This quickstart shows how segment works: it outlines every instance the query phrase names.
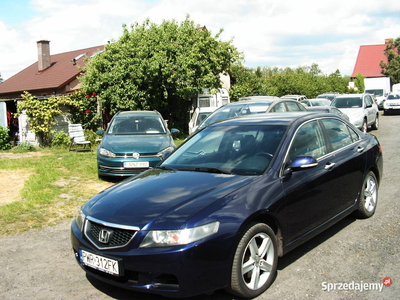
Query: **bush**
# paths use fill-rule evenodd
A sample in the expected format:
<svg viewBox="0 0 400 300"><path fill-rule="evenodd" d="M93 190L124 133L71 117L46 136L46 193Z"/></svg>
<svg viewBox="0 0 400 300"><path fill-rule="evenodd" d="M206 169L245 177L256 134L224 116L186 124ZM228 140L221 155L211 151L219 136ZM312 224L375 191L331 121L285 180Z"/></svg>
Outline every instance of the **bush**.
<svg viewBox="0 0 400 300"><path fill-rule="evenodd" d="M10 137L8 133L9 132L9 128L7 127L1 127L0 125L0 150L9 150L11 147L10 141Z"/></svg>
<svg viewBox="0 0 400 300"><path fill-rule="evenodd" d="M67 148L70 144L70 139L69 134L64 131L58 131L54 133L52 137L51 146L54 147Z"/></svg>
<svg viewBox="0 0 400 300"><path fill-rule="evenodd" d="M91 141L92 145L96 144L96 140L102 137L100 136L93 131L94 130L85 129L84 132L84 134L87 140Z"/></svg>
<svg viewBox="0 0 400 300"><path fill-rule="evenodd" d="M36 147L31 144L27 142L24 142L17 145L17 146L13 148L13 152L27 152L36 151Z"/></svg>

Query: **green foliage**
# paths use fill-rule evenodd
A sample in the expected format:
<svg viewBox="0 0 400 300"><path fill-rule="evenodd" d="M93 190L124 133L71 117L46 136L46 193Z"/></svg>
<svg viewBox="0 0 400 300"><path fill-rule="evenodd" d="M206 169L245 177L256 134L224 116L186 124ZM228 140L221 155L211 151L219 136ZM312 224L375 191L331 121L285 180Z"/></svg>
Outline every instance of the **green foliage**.
<svg viewBox="0 0 400 300"><path fill-rule="evenodd" d="M61 130L61 131L54 132L51 139L51 145L52 147L65 148L69 146L70 144L70 139L69 134L64 131Z"/></svg>
<svg viewBox="0 0 400 300"><path fill-rule="evenodd" d="M180 25L175 21L164 21L158 25L147 20L141 24L135 23L129 28L123 25L123 33L120 39L114 43L106 45L104 52L98 54L88 61L80 80L82 84L82 90L89 95L96 93L103 109L112 115L121 110L157 110L168 120L171 127L187 130L187 121L191 95L197 94L203 88L219 88L221 84L219 74L228 71L232 63L240 59L240 55L230 41L226 42L219 40L221 31L213 37L208 30L204 30L190 20L188 16Z"/></svg>
<svg viewBox="0 0 400 300"><path fill-rule="evenodd" d="M27 152L36 151L36 148L31 144L27 142L24 142L19 144L11 150L13 151L11 152L20 153Z"/></svg>
<svg viewBox="0 0 400 300"><path fill-rule="evenodd" d="M43 146L49 146L51 141L50 139L52 132L53 134L52 126L55 125L55 116L63 114L62 107L67 105L68 106L74 106L77 104L69 97L52 97L45 99L38 99L27 92L23 93L22 97L25 101L19 101L17 107L17 112L16 116L20 115L21 113L25 111L28 117L29 126L32 131L33 132L38 135L40 141Z"/></svg>
<svg viewBox="0 0 400 300"><path fill-rule="evenodd" d="M231 68L231 77L233 84L230 91L231 99L235 101L244 96L249 95L261 95L282 96L288 94L300 94L305 95L309 98L313 98L320 94L327 92L336 92L343 93L348 92L347 86L350 78L341 76L339 70L329 75L322 75L318 65L314 64L310 66L299 67L294 69L288 68L283 69L266 67L263 68L259 67L255 69L247 69L241 65L237 65Z"/></svg>
<svg viewBox="0 0 400 300"><path fill-rule="evenodd" d="M396 38L398 39L392 40L390 40L387 44L384 53L387 58L387 62L382 61L381 60L380 65L382 69L382 74L383 74L390 77L392 82L392 84L400 83L400 37Z"/></svg>
<svg viewBox="0 0 400 300"><path fill-rule="evenodd" d="M11 148L10 139L10 137L8 133L9 132L9 128L0 126L0 150L7 150Z"/></svg>
<svg viewBox="0 0 400 300"><path fill-rule="evenodd" d="M99 105L98 100L96 93L86 94L77 92L69 96L74 103L74 105L69 105L69 118L73 124L82 124L82 128L94 130L100 126L101 126L101 123L98 105Z"/></svg>
<svg viewBox="0 0 400 300"><path fill-rule="evenodd" d="M96 144L96 139L97 141L100 137L101 138L97 133L96 135L96 132L92 130L85 129L84 132L84 134L87 140L89 140L92 144L92 145Z"/></svg>
<svg viewBox="0 0 400 300"><path fill-rule="evenodd" d="M365 86L364 82L365 76L364 76L359 73L358 74L357 72L356 77L354 80L355 85L358 89L359 92L364 92L365 88Z"/></svg>

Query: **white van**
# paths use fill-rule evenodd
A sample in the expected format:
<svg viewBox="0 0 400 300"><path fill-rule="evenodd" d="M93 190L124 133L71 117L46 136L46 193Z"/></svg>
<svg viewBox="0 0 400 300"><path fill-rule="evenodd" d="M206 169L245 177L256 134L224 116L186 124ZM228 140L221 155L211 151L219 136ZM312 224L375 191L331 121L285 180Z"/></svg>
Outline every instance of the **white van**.
<svg viewBox="0 0 400 300"><path fill-rule="evenodd" d="M189 123L189 134L193 133L197 128L202 121L209 115L219 107L197 107L193 113L191 119Z"/></svg>

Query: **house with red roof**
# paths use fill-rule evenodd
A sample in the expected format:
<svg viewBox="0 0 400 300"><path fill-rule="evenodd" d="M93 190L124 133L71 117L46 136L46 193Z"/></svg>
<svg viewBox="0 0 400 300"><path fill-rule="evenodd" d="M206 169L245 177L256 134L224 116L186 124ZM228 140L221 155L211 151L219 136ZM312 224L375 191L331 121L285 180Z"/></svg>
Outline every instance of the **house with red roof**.
<svg viewBox="0 0 400 300"><path fill-rule="evenodd" d="M80 89L80 83L77 77L82 73L82 69L85 65L86 58L90 58L104 50L104 46L99 46L56 54L50 54L50 42L46 40L41 40L37 42L38 56L38 61L29 66L0 84L0 126L5 127L9 127L12 136L18 135L20 143L26 141L37 145L36 136L28 130L27 115L22 115L17 119L13 118L13 114L17 112L17 102L23 99L21 95L26 91L39 98L48 98L55 95L66 95L74 92Z"/></svg>
<svg viewBox="0 0 400 300"><path fill-rule="evenodd" d="M387 62L387 58L384 53L386 45L390 39L386 39L385 44L371 45L364 45L360 46L357 58L353 72L350 78L356 78L357 74L360 74L366 78L387 77L381 73L382 70L380 66L381 61Z"/></svg>
<svg viewBox="0 0 400 300"><path fill-rule="evenodd" d="M385 44L371 45L364 45L360 47L355 66L351 78L356 78L358 73L364 77L364 92L370 93L375 95L375 99L379 108L383 108L383 103L386 98L386 96L391 90L391 78L381 73L383 69L379 66L381 61L388 63L387 57L384 52L388 42L393 39L386 39ZM350 85L354 86L354 82L351 82Z"/></svg>

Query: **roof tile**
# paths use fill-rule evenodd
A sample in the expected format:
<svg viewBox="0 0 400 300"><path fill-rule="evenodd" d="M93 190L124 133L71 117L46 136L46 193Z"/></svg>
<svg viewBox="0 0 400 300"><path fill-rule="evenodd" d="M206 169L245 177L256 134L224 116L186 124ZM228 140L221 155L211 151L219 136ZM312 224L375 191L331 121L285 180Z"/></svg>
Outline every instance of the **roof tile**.
<svg viewBox="0 0 400 300"><path fill-rule="evenodd" d="M81 72L80 67L85 66L85 58L91 56L96 52L104 49L103 45L94 47L78 50L57 54L51 55L51 66L40 72L38 70L38 61L3 82L0 85L0 94L5 93L9 93L23 91L29 91L42 89L59 88L76 78ZM74 65L72 60L82 54L86 54L78 59Z"/></svg>

